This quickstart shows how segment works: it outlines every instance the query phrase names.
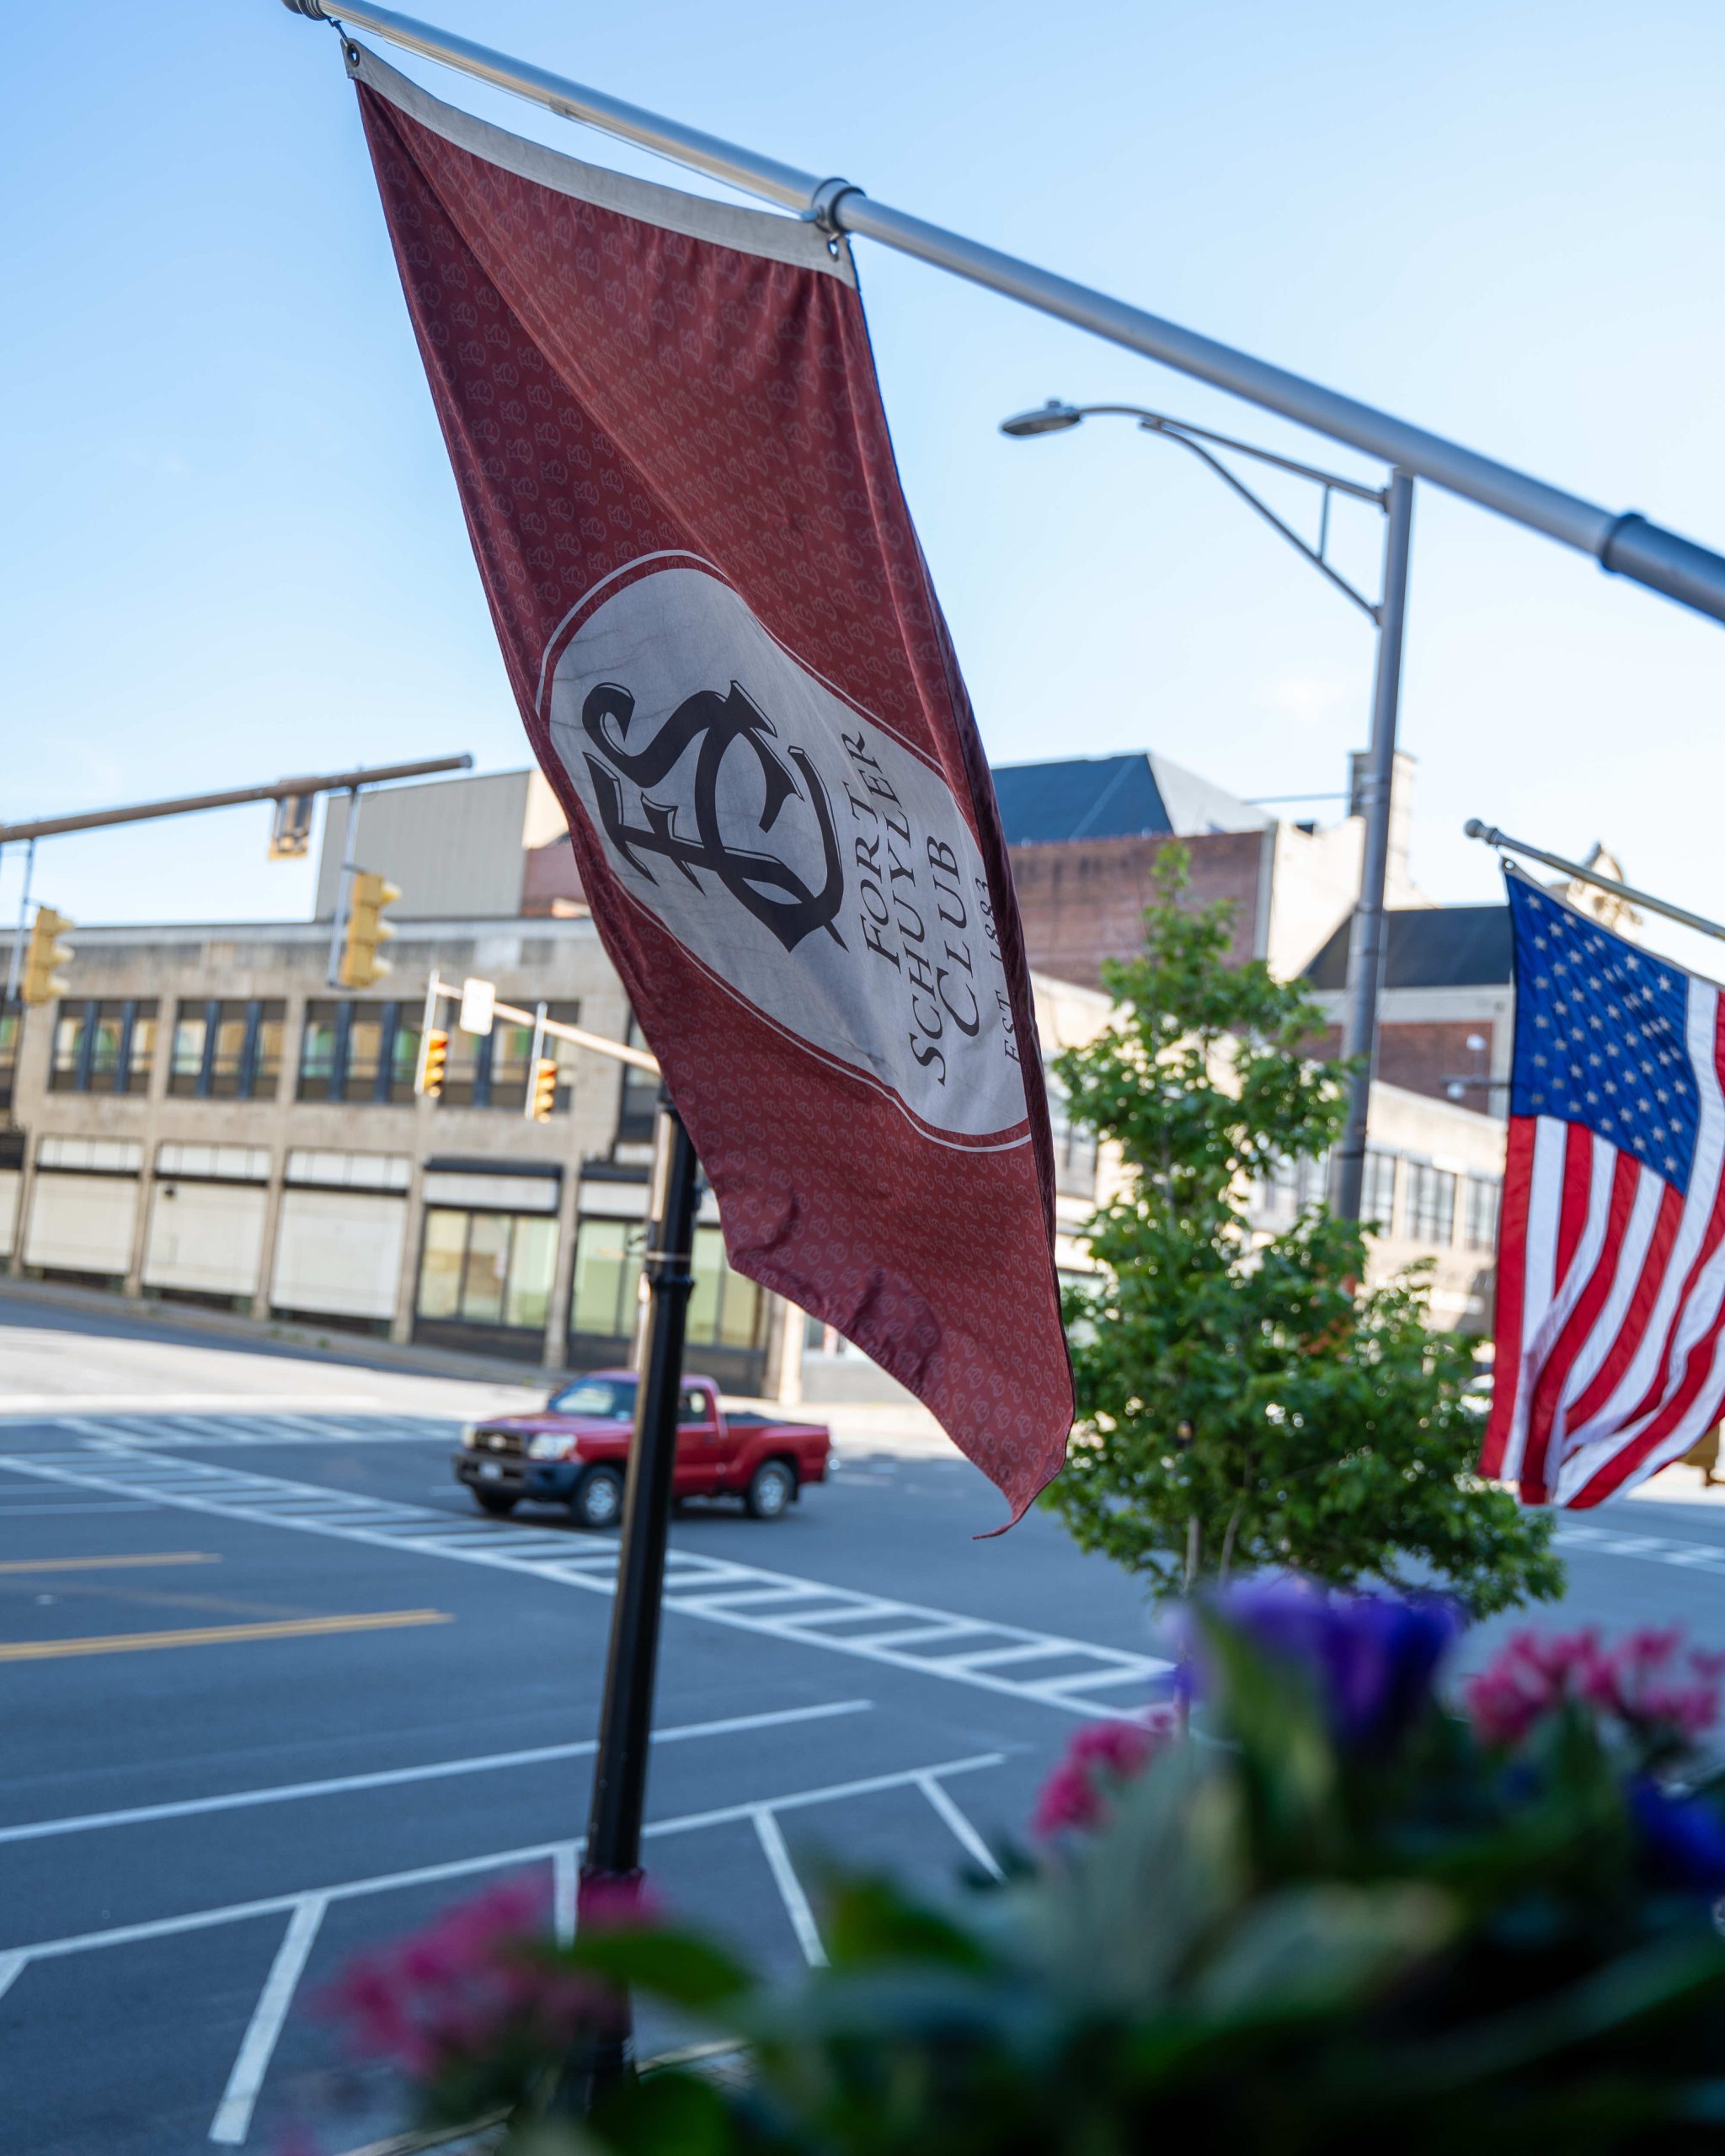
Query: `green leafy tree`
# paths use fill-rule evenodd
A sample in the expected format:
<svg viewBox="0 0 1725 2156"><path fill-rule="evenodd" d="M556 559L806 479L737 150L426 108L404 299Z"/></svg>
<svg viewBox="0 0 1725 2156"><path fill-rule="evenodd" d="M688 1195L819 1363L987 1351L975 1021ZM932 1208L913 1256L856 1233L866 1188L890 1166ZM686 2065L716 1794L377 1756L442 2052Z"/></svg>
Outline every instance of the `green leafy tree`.
<svg viewBox="0 0 1725 2156"><path fill-rule="evenodd" d="M1481 1428L1461 1397L1471 1366L1466 1342L1430 1327L1423 1269L1367 1288L1363 1235L1318 1203L1268 1241L1249 1227L1248 1184L1283 1161L1318 1159L1340 1134L1347 1065L1301 1054L1324 1020L1300 985L1276 980L1261 962L1229 965L1230 906L1183 907L1186 851L1170 844L1159 855L1143 954L1104 968L1114 1024L1055 1064L1074 1123L1119 1145L1124 1177L1085 1231L1102 1271L1097 1293L1070 1294L1067 1312L1081 1419L1065 1471L1044 1497L1078 1540L1173 1593L1256 1566L1288 1566L1338 1586L1364 1579L1441 1585L1478 1615L1562 1591L1547 1521L1473 1474Z"/></svg>

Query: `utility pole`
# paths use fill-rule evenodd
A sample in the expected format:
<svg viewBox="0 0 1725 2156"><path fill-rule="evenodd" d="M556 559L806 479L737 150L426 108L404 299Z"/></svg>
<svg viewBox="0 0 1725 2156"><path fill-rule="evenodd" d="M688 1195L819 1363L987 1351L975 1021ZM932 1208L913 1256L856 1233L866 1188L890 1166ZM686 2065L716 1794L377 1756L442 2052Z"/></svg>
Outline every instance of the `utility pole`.
<svg viewBox="0 0 1725 2156"><path fill-rule="evenodd" d="M1371 728L1366 764L1360 787L1365 825L1361 887L1351 936L1343 1049L1345 1056L1360 1059L1348 1082L1347 1120L1332 1166L1332 1203L1338 1215L1355 1221L1360 1218L1371 1085L1378 1056L1378 1012L1386 956L1385 892L1391 833L1393 785L1413 501L1413 478L1398 467L1390 477Z"/></svg>
<svg viewBox="0 0 1725 2156"><path fill-rule="evenodd" d="M1413 500L1413 475L1397 466L1381 489L1145 408L1115 404L1072 406L1056 399L1001 422L1001 432L1015 440L1067 431L1094 416L1132 418L1141 431L1184 449L1226 484L1375 626L1378 637L1370 742L1355 794L1364 825L1360 885L1351 936L1343 1049L1359 1065L1349 1078L1345 1132L1331 1165L1331 1204L1341 1218L1359 1219L1372 1075L1376 1063L1378 1005L1384 969L1385 894L1392 818L1393 786ZM1328 555L1331 500L1337 494L1372 503L1386 517L1386 536L1381 597L1375 604L1339 572ZM1221 451L1232 452L1316 486L1322 492L1316 544L1309 543L1222 459Z"/></svg>

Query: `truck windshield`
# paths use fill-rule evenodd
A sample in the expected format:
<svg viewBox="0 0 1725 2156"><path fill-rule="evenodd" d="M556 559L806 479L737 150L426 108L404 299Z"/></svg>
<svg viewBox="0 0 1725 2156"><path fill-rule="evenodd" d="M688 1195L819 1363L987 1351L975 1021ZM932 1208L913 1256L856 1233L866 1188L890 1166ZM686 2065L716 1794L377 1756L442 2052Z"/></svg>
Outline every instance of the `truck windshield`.
<svg viewBox="0 0 1725 2156"><path fill-rule="evenodd" d="M633 1421L636 1387L633 1379L585 1378L554 1394L547 1403L547 1412L595 1419Z"/></svg>

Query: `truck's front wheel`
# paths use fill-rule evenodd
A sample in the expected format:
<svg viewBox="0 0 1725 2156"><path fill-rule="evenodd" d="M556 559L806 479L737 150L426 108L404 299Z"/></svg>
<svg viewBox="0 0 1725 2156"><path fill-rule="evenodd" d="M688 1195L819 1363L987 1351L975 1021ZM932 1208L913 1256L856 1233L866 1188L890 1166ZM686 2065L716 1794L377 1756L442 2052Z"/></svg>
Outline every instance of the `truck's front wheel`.
<svg viewBox="0 0 1725 2156"><path fill-rule="evenodd" d="M624 1486L622 1476L615 1470L606 1465L590 1468L580 1478L570 1499L571 1509L579 1525L590 1529L601 1530L615 1527L622 1513Z"/></svg>
<svg viewBox="0 0 1725 2156"><path fill-rule="evenodd" d="M771 1460L758 1466L750 1479L745 1495L745 1508L750 1516L761 1519L776 1519L782 1514L796 1493L793 1471L782 1460Z"/></svg>

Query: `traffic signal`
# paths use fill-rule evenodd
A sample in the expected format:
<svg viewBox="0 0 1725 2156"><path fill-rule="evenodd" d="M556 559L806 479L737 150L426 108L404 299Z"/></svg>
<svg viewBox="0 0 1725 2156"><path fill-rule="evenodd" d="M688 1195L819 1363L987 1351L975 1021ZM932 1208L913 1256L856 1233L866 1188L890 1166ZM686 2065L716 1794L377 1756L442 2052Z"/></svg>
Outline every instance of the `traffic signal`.
<svg viewBox="0 0 1725 2156"><path fill-rule="evenodd" d="M419 1070L415 1081L415 1092L434 1099L441 1097L444 1085L449 1050L449 1033L443 1028L427 1028L422 1038Z"/></svg>
<svg viewBox="0 0 1725 2156"><path fill-rule="evenodd" d="M353 990L372 985L391 970L387 961L380 954L381 946L396 936L395 926L382 919L383 909L402 897L400 889L375 871L355 873L350 889L347 930L338 976L340 985Z"/></svg>
<svg viewBox="0 0 1725 2156"><path fill-rule="evenodd" d="M45 1004L64 992L67 983L56 969L72 959L72 951L56 939L75 925L67 918L43 905L37 910L29 940L20 979L21 1001L29 1005Z"/></svg>
<svg viewBox="0 0 1725 2156"><path fill-rule="evenodd" d="M267 857L270 861L303 859L308 856L314 795L308 792L285 796L276 799Z"/></svg>
<svg viewBox="0 0 1725 2156"><path fill-rule="evenodd" d="M553 1115L558 1081L558 1065L554 1058L542 1057L533 1062L528 1089L527 1113L536 1122L546 1122Z"/></svg>

